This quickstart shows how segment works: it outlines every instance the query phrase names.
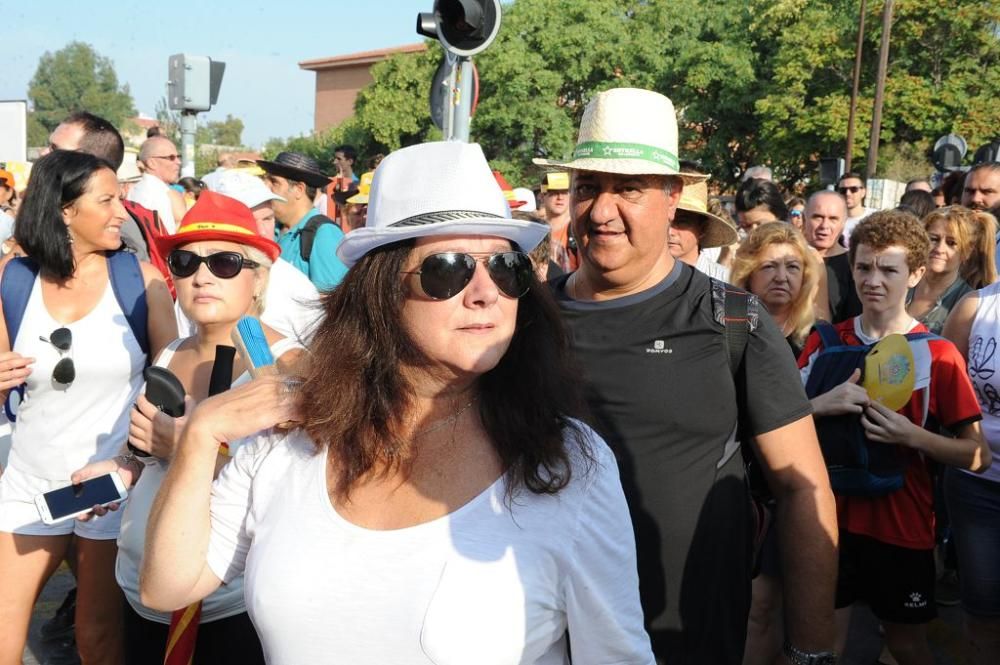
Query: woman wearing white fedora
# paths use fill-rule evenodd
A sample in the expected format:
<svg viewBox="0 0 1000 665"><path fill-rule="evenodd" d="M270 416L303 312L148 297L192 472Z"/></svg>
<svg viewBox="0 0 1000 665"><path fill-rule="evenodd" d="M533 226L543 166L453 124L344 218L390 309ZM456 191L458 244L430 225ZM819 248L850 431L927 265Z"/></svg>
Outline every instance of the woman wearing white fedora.
<svg viewBox="0 0 1000 665"><path fill-rule="evenodd" d="M569 162L557 165L571 172L570 209L580 260L579 270L552 283L586 382L586 392L595 427L616 453L635 530L644 616L656 656L671 665L736 665L742 662L749 606L753 523L739 441L752 442L778 503L789 590L786 657L798 665L826 665L833 660L833 605L837 536L835 504L798 372L781 333L758 303L672 257L668 231L683 190L705 177L680 171L675 111L669 98L653 91L623 88L599 92L584 110L577 146Z"/></svg>
<svg viewBox="0 0 1000 665"><path fill-rule="evenodd" d="M633 535L614 459L601 439L577 420L578 394L555 304L534 276L527 254L547 231L541 224L514 221L478 145L449 142L408 147L388 156L375 174L366 227L347 234L337 253L351 268L341 286L325 296L325 318L316 333L301 389L290 389L279 379L264 378L203 402L194 413L151 516L141 588L144 603L165 610L186 606L243 572L248 607L270 663L563 664L571 648L574 663L654 663L639 606ZM245 437L290 419L301 423L300 430L263 432L240 450L211 487L211 468L219 442Z"/></svg>

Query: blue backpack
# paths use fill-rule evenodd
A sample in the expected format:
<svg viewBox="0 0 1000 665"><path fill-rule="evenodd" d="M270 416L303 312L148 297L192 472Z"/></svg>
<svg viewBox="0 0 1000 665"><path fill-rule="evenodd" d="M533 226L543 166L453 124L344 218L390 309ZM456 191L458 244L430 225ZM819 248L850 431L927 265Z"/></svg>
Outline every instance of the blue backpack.
<svg viewBox="0 0 1000 665"><path fill-rule="evenodd" d="M107 257L110 280L115 297L143 353L149 356L148 321L148 307L144 280L139 262L135 255L118 250ZM13 349L39 269L38 263L26 257L11 259L5 268L0 283L0 301L6 324L10 348ZM24 396L23 384L10 390L4 408L8 419L13 423L16 419L16 407Z"/></svg>
<svg viewBox="0 0 1000 665"><path fill-rule="evenodd" d="M844 495L875 497L895 492L903 487L905 463L900 446L869 441L862 425L860 413L815 418L817 433L834 492ZM873 345L845 345L832 324L821 320L814 326L822 341L822 349L813 361L805 387L806 394L810 399L827 392L848 380L856 369L864 370L865 357ZM929 333L909 333L904 336L911 343L938 337ZM923 426L927 421L929 401L926 392L923 396Z"/></svg>

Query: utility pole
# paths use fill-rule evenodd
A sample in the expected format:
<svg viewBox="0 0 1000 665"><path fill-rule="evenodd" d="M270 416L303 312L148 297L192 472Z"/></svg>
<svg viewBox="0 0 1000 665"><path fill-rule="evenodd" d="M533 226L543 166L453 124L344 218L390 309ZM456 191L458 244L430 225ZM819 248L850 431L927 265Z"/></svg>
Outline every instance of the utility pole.
<svg viewBox="0 0 1000 665"><path fill-rule="evenodd" d="M861 0L858 34L856 48L852 91L850 105L845 158L845 172L851 172L853 147L855 131L856 113L859 88L866 15L866 0Z"/></svg>
<svg viewBox="0 0 1000 665"><path fill-rule="evenodd" d="M866 173L866 177L870 178L875 175L877 162L879 144L885 83L887 72L893 9L893 0L885 0L882 16L882 32L879 55L879 61L871 130L871 134Z"/></svg>

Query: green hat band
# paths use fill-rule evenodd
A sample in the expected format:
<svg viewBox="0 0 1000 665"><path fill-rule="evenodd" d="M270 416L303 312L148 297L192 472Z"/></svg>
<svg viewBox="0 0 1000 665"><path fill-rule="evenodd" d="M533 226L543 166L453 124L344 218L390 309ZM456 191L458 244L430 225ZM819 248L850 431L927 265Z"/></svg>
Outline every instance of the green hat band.
<svg viewBox="0 0 1000 665"><path fill-rule="evenodd" d="M639 159L666 166L675 170L679 170L679 161L677 156L665 150L644 144L589 141L577 145L573 153L573 159L586 158L609 159Z"/></svg>

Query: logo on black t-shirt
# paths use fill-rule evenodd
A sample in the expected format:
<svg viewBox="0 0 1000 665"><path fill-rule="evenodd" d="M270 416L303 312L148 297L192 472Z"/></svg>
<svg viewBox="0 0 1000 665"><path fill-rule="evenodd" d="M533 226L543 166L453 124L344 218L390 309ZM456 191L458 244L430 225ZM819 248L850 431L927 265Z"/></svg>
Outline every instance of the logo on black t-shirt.
<svg viewBox="0 0 1000 665"><path fill-rule="evenodd" d="M672 354L673 350L665 346L664 340L654 340L653 345L646 348L646 353L653 354Z"/></svg>

